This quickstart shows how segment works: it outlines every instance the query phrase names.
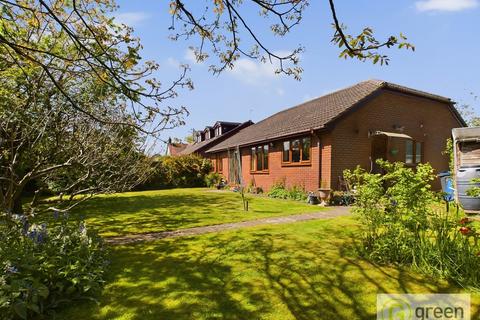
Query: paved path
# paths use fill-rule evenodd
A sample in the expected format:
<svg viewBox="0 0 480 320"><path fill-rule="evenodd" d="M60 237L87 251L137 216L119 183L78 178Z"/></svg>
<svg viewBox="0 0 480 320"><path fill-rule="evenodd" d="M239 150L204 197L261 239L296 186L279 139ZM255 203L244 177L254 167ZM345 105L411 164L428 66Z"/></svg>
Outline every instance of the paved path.
<svg viewBox="0 0 480 320"><path fill-rule="evenodd" d="M132 234L124 236L109 237L104 240L108 243L116 245L136 243L146 241L151 241L166 238L183 237L223 231L263 225L273 225L284 224L302 221L314 220L331 218L348 215L350 214L350 208L346 207L331 207L319 212L294 215L279 217L274 217L230 223L181 229L172 231Z"/></svg>

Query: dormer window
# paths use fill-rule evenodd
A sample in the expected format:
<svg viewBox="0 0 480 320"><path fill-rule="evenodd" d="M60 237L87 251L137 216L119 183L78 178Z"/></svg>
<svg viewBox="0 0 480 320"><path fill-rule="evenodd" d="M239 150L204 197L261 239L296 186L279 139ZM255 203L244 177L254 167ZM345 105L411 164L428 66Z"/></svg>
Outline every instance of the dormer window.
<svg viewBox="0 0 480 320"><path fill-rule="evenodd" d="M201 141L201 133L199 132L198 131L195 135L195 139L196 143L202 142Z"/></svg>

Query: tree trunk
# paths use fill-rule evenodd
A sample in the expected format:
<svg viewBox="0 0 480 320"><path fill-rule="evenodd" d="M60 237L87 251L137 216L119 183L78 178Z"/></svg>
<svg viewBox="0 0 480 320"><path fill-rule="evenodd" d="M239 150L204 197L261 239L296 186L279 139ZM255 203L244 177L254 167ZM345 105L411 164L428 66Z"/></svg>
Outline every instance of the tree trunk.
<svg viewBox="0 0 480 320"><path fill-rule="evenodd" d="M21 199L20 195L13 200L13 204L12 213L17 214L23 215L24 213Z"/></svg>

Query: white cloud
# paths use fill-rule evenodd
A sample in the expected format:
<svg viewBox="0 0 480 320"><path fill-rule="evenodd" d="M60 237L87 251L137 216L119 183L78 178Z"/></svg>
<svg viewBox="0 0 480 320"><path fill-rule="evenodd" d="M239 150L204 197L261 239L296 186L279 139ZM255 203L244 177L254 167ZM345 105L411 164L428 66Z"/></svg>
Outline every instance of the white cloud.
<svg viewBox="0 0 480 320"><path fill-rule="evenodd" d="M423 1L418 1L415 3L417 10L422 12L427 11L459 11L474 8L478 6L479 4L478 0L425 0Z"/></svg>
<svg viewBox="0 0 480 320"><path fill-rule="evenodd" d="M192 63L197 63L196 56L195 57L195 52L191 49L190 48L186 50L184 57L186 60Z"/></svg>
<svg viewBox="0 0 480 320"><path fill-rule="evenodd" d="M180 66L180 62L176 59L172 57L168 57L170 58L167 58L167 64L172 67L178 67Z"/></svg>
<svg viewBox="0 0 480 320"><path fill-rule="evenodd" d="M255 85L263 83L266 81L275 79L279 75L275 74L276 67L272 64L268 63L264 63L252 60L245 58L241 58L234 63L234 68L227 71L230 75L236 78L245 83Z"/></svg>
<svg viewBox="0 0 480 320"><path fill-rule="evenodd" d="M285 92L282 88L277 88L275 89L276 93L280 96L284 96Z"/></svg>
<svg viewBox="0 0 480 320"><path fill-rule="evenodd" d="M115 15L115 21L118 23L122 23L128 26L132 27L136 26L149 19L150 17L149 13L143 12L124 12Z"/></svg>

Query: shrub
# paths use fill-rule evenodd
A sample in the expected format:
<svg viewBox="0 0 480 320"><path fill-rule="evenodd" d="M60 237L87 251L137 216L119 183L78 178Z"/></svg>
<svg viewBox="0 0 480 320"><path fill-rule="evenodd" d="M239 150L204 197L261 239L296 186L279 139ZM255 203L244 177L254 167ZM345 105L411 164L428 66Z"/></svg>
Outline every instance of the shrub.
<svg viewBox="0 0 480 320"><path fill-rule="evenodd" d="M286 188L284 179L280 181L276 182L272 187L268 193L268 196L272 198L287 199L295 200L300 201L304 201L307 199L307 195L303 187L295 186L289 189Z"/></svg>
<svg viewBox="0 0 480 320"><path fill-rule="evenodd" d="M2 319L29 318L41 318L47 315L52 316L55 308L74 299L85 298L90 298L99 291L103 283L103 277L106 264L105 252L99 238L91 231L87 229L84 222L69 221L67 216L60 217L56 214L57 220L50 228L45 224L30 224L25 216L12 215L5 214L0 224L0 312Z"/></svg>
<svg viewBox="0 0 480 320"><path fill-rule="evenodd" d="M206 186L206 176L211 172L212 168L211 161L195 154L190 155L176 156L168 156L158 157L154 163L155 168L153 174L148 178L146 182L136 189L160 189L182 187L202 187Z"/></svg>
<svg viewBox="0 0 480 320"><path fill-rule="evenodd" d="M284 181L279 181L274 183L267 195L272 198L287 199L289 198L289 193L285 186L285 185Z"/></svg>
<svg viewBox="0 0 480 320"><path fill-rule="evenodd" d="M354 203L355 199L354 195L350 192L340 191L333 191L331 194L330 201L329 199L330 205L337 206L348 206Z"/></svg>
<svg viewBox="0 0 480 320"><path fill-rule="evenodd" d="M472 226L466 226L467 220L463 219L459 222L457 217L449 216L446 212L435 210L436 194L431 190L430 183L434 178L433 170L429 164L419 164L415 170L406 167L400 163L390 163L383 161L377 161L384 170L386 174L370 174L359 168L352 172L347 169L344 174L351 184L356 186L356 202L353 210L359 214L364 227L363 242L361 253L375 262L409 265L418 270L429 275L442 277L455 281L461 285L480 288L480 274L478 270L479 257L478 234Z"/></svg>
<svg viewBox="0 0 480 320"><path fill-rule="evenodd" d="M472 197L480 197L480 187L478 186L477 186L480 182L480 178L473 178L470 182L476 185L467 189L466 191L466 195Z"/></svg>
<svg viewBox="0 0 480 320"><path fill-rule="evenodd" d="M223 178L219 173L213 172L211 172L205 176L205 183L207 187L214 187L218 185L219 185Z"/></svg>
<svg viewBox="0 0 480 320"><path fill-rule="evenodd" d="M295 186L293 186L289 191L289 199L295 200L298 201L306 201L307 197L307 195L303 187Z"/></svg>

